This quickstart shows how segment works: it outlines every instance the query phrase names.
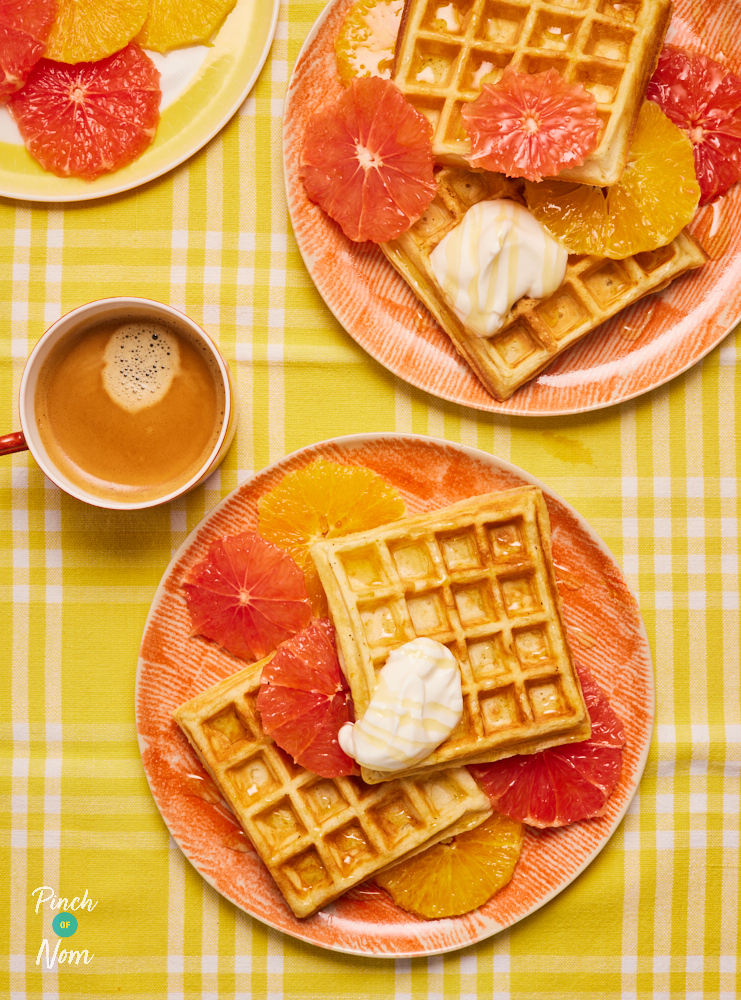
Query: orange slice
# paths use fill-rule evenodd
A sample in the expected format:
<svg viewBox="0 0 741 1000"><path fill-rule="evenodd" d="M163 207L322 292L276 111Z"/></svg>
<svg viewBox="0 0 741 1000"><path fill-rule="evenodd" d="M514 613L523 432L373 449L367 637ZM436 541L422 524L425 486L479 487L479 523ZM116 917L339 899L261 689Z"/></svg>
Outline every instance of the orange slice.
<svg viewBox="0 0 741 1000"><path fill-rule="evenodd" d="M409 104L396 86L388 80L370 77L355 79L345 93L308 120L300 161L300 176L308 196L336 221L350 240L382 242L392 239L404 232L419 218L435 196L437 188L433 175L433 156L429 121Z"/></svg>
<svg viewBox="0 0 741 1000"><path fill-rule="evenodd" d="M335 41L336 64L340 78L345 85L349 85L355 77L373 76L390 79L395 46L405 0L357 0L348 11Z"/></svg>
<svg viewBox="0 0 741 1000"><path fill-rule="evenodd" d="M33 69L25 86L9 99L8 108L18 126L27 149L43 168L60 176L78 176L89 181L104 173L114 171L133 161L144 152L154 139L160 115L160 74L149 57L133 43L114 55L96 62L71 65L43 59Z"/></svg>
<svg viewBox="0 0 741 1000"><path fill-rule="evenodd" d="M355 761L343 752L336 737L343 724L354 719L352 701L347 682L340 668L336 651L334 630L327 618L311 623L305 630L281 644L272 660L263 668L257 704L264 731L299 764L316 774L327 778L360 773Z"/></svg>
<svg viewBox="0 0 741 1000"><path fill-rule="evenodd" d="M467 159L472 166L538 182L544 176L554 176L563 169L580 166L596 146L601 126L596 110L596 99L581 84L568 84L554 68L537 74L520 73L507 66L498 84L485 83L477 100L463 106L461 113L465 129L471 139L472 153Z"/></svg>
<svg viewBox="0 0 741 1000"><path fill-rule="evenodd" d="M28 75L33 67L46 51L46 43L56 16L57 0L0 0L0 102L23 86Z"/></svg>
<svg viewBox="0 0 741 1000"><path fill-rule="evenodd" d="M464 914L482 905L510 881L521 852L524 837L522 824L495 813L477 827L455 837L448 843L440 843L376 876L375 882L388 891L397 905L407 911L429 919L436 919Z"/></svg>
<svg viewBox="0 0 741 1000"><path fill-rule="evenodd" d="M363 467L345 466L320 459L303 469L288 475L270 492L261 498L258 504L259 516L258 529L264 538L286 550L304 571L309 597L316 616L327 614L326 597L309 552L310 546L316 541L376 527L398 519L405 514L404 504L398 492L373 471Z"/></svg>
<svg viewBox="0 0 741 1000"><path fill-rule="evenodd" d="M548 179L538 184L526 183L527 206L544 228L571 254L590 254L619 259L669 244L692 219L698 206L700 191L695 172L692 144L686 135L652 102L646 100L642 106L630 151L628 164L619 182L604 191L600 188Z"/></svg>
<svg viewBox="0 0 741 1000"><path fill-rule="evenodd" d="M71 64L97 61L123 49L139 32L147 15L149 0L58 0L58 13L48 41L46 56L50 59Z"/></svg>
<svg viewBox="0 0 741 1000"><path fill-rule="evenodd" d="M236 0L188 0L187 4L179 0L149 0L149 13L141 31L136 40L142 47L163 53L172 49L193 44L206 43L223 22L236 5Z"/></svg>
<svg viewBox="0 0 741 1000"><path fill-rule="evenodd" d="M188 571L183 580L183 587L192 623L192 635L201 635L212 640L234 655L247 661L257 660L272 652L281 643L306 627L311 619L311 609L307 599L303 575L297 565L284 551L265 541L253 530L219 539L210 546L207 557Z"/></svg>

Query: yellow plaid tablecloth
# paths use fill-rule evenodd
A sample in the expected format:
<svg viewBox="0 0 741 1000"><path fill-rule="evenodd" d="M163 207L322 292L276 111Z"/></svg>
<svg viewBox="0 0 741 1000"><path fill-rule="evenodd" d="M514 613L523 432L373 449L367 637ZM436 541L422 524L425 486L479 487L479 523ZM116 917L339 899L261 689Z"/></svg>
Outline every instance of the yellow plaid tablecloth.
<svg viewBox="0 0 741 1000"><path fill-rule="evenodd" d="M741 761L737 533L741 387L738 331L685 375L632 403L577 417L531 420L485 415L441 402L402 383L362 352L329 314L305 271L290 230L283 187L280 138L282 103L292 65L323 0L292 0L282 6L272 54L253 93L223 132L186 165L134 192L94 203L46 207L0 200L0 429L17 428L17 396L24 359L49 322L85 300L119 293L154 297L183 309L217 338L236 375L242 416L236 442L222 469L186 499L155 510L127 514L94 510L59 494L25 453L0 460L0 914L0 995L16 1000L114 997L146 1000L380 997L398 1000L718 997L729 1000L739 994L739 772ZM149 604L170 555L209 508L256 469L305 444L346 433L392 430L425 433L489 450L542 478L585 516L620 560L640 603L654 652L657 687L657 728L641 790L608 847L564 893L507 932L455 954L412 960L359 959L322 951L272 931L223 900L194 871L171 840L147 789L135 738L133 690L137 652ZM68 945L95 955L87 966L35 964L43 939L54 949L53 912L32 893L42 886L68 899L86 892L96 908L78 912L79 929Z"/></svg>

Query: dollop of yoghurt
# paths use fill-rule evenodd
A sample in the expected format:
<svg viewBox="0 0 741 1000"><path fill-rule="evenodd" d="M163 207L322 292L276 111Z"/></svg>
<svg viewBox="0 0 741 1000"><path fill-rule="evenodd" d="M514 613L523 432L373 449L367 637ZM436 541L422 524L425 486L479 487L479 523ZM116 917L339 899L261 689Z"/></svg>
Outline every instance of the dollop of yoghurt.
<svg viewBox="0 0 741 1000"><path fill-rule="evenodd" d="M484 200L470 208L456 227L447 234L429 256L434 275L447 300L460 320L481 337L490 337L501 328L512 306L523 296L541 298L554 292L564 281L568 252L550 236L527 209L509 199Z"/></svg>
<svg viewBox="0 0 741 1000"><path fill-rule="evenodd" d="M338 740L343 750L361 765L376 770L396 771L415 765L430 755L454 730L461 718L463 707L460 673L456 660L447 648L433 639L420 637L392 651L378 678L378 682L371 701L363 717L355 723L345 723L339 731Z"/></svg>

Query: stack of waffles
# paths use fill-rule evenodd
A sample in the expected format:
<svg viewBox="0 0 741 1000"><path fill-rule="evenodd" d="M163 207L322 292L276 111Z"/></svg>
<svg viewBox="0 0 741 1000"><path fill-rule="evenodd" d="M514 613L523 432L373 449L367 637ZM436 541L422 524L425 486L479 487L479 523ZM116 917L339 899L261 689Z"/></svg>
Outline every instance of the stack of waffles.
<svg viewBox="0 0 741 1000"><path fill-rule="evenodd" d="M431 269L430 254L446 235L459 224L470 207L483 200L502 197L521 201L516 185L497 174L446 167L437 174L438 194L419 220L398 238L380 246L385 255L431 312L486 387L496 398L504 400L595 327L644 296L662 289L680 275L705 263L708 257L686 229L669 245L619 261L596 256L569 256L565 279L554 293L542 299L523 297L514 304L501 328L492 337L483 338L466 325L451 308Z"/></svg>
<svg viewBox="0 0 741 1000"><path fill-rule="evenodd" d="M356 777L320 778L293 762L263 731L256 705L262 668L270 657L234 674L177 709L174 716L204 766L209 771L295 915L307 917L365 879L443 840L476 827L493 812L488 801L465 768L459 767L413 779L395 779L373 788Z"/></svg>
<svg viewBox="0 0 741 1000"><path fill-rule="evenodd" d="M395 52L394 81L410 103L430 120L433 130L433 152L438 162L464 168L471 149L459 114L464 103L475 100L485 83L496 83L507 65L519 72L535 74L553 68L569 83L577 83L593 94L603 126L597 148L582 166L560 172L559 179L606 187L618 182L627 161L630 141L644 95L671 18L672 0L450 0L407 0Z"/></svg>
<svg viewBox="0 0 741 1000"><path fill-rule="evenodd" d="M426 759L414 767L393 773L404 779L439 772L454 765L485 762L588 738L590 723L564 630L551 553L549 517L541 491L533 486L467 499L441 511L413 516L373 530L315 543L311 551L327 596L343 667L351 689L357 719L363 716L372 697L378 674L392 650L419 636L431 637L449 648L460 667L464 709L459 727ZM363 779L369 783L386 782L390 773L362 768Z"/></svg>
<svg viewBox="0 0 741 1000"><path fill-rule="evenodd" d="M438 195L421 219L399 238L381 246L386 256L434 316L490 393L503 401L591 330L643 296L660 290L683 273L708 261L705 252L685 230L668 246L617 262L598 257L571 256L563 284L546 299L522 298L513 306L500 330L491 338L482 337L455 313L432 272L429 254L475 202L502 197L522 202L516 186L489 172L472 173L466 159L472 150L460 115L463 105L478 98L484 84L497 82L508 65L518 72L539 73L553 68L569 83L580 84L594 96L602 126L596 149L581 166L560 171L558 179L604 187L616 184L625 169L638 114L671 17L672 0L448 0L407 0L396 45L393 78L408 101L431 122L435 162L453 168L437 172Z"/></svg>

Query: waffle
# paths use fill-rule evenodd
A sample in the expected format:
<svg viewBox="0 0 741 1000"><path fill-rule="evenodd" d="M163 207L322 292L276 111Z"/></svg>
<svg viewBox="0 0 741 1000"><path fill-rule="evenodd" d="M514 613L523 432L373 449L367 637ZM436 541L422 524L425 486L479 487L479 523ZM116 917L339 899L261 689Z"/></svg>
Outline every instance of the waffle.
<svg viewBox="0 0 741 1000"><path fill-rule="evenodd" d="M225 679L176 710L173 715L206 768L211 774L295 915L307 917L368 877L446 838L476 827L492 813L490 802L464 767L416 780L395 780L374 789L355 777L323 779L295 764L262 730L256 704L262 667L269 657Z"/></svg>
<svg viewBox="0 0 741 1000"><path fill-rule="evenodd" d="M366 712L380 671L392 650L418 636L428 636L449 647L460 667L464 709L459 727L422 763L393 775L407 777L459 764L484 762L587 738L592 731L562 623L559 597L551 558L549 517L540 489L526 487L475 497L439 511L409 517L380 528L313 544L311 553L326 591L344 669L351 689L357 719ZM372 783L386 780L390 773L362 768L363 780Z"/></svg>
<svg viewBox="0 0 741 1000"><path fill-rule="evenodd" d="M524 297L514 304L502 328L489 338L483 338L467 327L452 310L433 274L429 258L435 247L460 221L471 206L485 199L508 197L522 202L517 185L494 173L483 173L447 168L437 173L438 194L424 214L410 229L395 240L379 245L388 259L424 303L490 393L500 400L508 399L516 389L549 365L557 356L610 317L647 294L659 291L680 275L707 262L707 255L686 230L667 246L619 261L596 256L569 256L564 282L552 295L540 300Z"/></svg>
<svg viewBox="0 0 741 1000"><path fill-rule="evenodd" d="M672 0L454 0L406 0L395 53L394 80L410 103L430 120L433 130L433 152L437 162L464 168L471 148L459 113L464 103L476 99L484 83L496 83L507 64L519 72L538 73L554 67L569 83L581 83L596 99L598 116L604 124L595 151L581 166L561 171L558 178L599 186L616 184L627 162L629 146L646 87L654 69L672 13Z"/></svg>

